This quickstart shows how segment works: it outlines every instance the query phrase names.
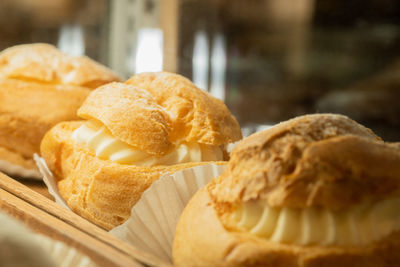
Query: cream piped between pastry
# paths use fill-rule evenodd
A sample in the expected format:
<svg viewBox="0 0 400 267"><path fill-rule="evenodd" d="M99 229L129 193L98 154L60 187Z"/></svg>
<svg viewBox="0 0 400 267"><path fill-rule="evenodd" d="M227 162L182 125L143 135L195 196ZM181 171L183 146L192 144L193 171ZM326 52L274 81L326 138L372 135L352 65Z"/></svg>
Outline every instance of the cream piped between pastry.
<svg viewBox="0 0 400 267"><path fill-rule="evenodd" d="M80 127L73 132L72 137L73 140L78 143L85 143L91 150L95 151L96 156L103 159L108 159L121 164L129 164L141 166L170 165L189 162L216 161L223 160L223 150L218 146L214 146L197 143L181 143L171 152L161 157L157 157L136 149L132 146L114 137L108 129L102 123L92 120L88 120Z"/></svg>
<svg viewBox="0 0 400 267"><path fill-rule="evenodd" d="M303 209L285 208L272 208L257 202L245 204L234 212L233 216L237 229L241 231L245 231L264 238L276 243L282 243L300 245L324 245L328 246L343 245L365 245L381 239L396 230L400 230L400 214L397 209L400 205L400 197L393 197L371 204L361 204L349 209L340 211L334 211L324 208L319 208L311 207Z"/></svg>

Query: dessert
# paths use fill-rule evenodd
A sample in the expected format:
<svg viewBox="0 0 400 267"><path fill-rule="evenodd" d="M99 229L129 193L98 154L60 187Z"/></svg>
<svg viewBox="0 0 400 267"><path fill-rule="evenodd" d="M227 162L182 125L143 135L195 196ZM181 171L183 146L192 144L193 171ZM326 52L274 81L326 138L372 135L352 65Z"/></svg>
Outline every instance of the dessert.
<svg viewBox="0 0 400 267"><path fill-rule="evenodd" d="M178 266L396 266L400 264L399 250L400 246L400 215L397 210L400 199L400 148L398 144L385 143L371 131L344 116L329 114L316 114L303 116L287 121L267 130L255 134L241 141L233 151L226 170L192 198L182 214L178 223L173 250L174 263Z"/></svg>
<svg viewBox="0 0 400 267"><path fill-rule="evenodd" d="M40 142L45 133L58 122L77 119L76 111L93 88L99 85L119 80L111 71L86 57L72 57L65 54L48 44L31 44L12 47L0 52L0 170L12 175L41 178L32 159L33 153L39 153Z"/></svg>
<svg viewBox="0 0 400 267"><path fill-rule="evenodd" d="M106 229L110 229L124 222L129 217L131 209L146 189L165 172L173 172L212 161L221 163L227 156L225 145L241 138L240 126L224 104L207 93L197 88L188 80L176 74L162 72L139 74L126 83L110 83L93 91L78 110L78 114L84 121L65 122L58 124L47 133L41 144L41 154L58 182L59 191L71 209L75 212Z"/></svg>

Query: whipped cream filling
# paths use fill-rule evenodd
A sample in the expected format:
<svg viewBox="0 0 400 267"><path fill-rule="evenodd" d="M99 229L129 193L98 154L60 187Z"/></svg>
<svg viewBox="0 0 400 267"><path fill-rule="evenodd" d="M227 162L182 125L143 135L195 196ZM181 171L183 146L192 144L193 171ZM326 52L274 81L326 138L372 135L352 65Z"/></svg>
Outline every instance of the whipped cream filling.
<svg viewBox="0 0 400 267"><path fill-rule="evenodd" d="M395 197L382 200L376 203L365 204L361 204L349 209L339 211L335 211L325 208L321 208L311 207L303 209L297 209L285 207L281 208L273 208L259 202L247 203L243 205L233 213L233 218L236 223L237 230L244 231L264 238L276 243L282 243L306 246L307 245L321 245L332 246L337 245L341 246L346 245L365 245L381 239L394 231L400 230L400 212L397 210L400 205L400 197Z"/></svg>
<svg viewBox="0 0 400 267"><path fill-rule="evenodd" d="M108 159L123 164L129 164L143 166L166 165L170 165L189 162L214 161L223 160L223 150L218 146L214 146L197 143L182 143L176 146L172 152L160 157L155 156L139 150L132 146L114 137L108 129L102 123L92 120L88 120L80 127L72 133L72 138L75 142L87 144L88 148L95 152L96 156L103 159Z"/></svg>

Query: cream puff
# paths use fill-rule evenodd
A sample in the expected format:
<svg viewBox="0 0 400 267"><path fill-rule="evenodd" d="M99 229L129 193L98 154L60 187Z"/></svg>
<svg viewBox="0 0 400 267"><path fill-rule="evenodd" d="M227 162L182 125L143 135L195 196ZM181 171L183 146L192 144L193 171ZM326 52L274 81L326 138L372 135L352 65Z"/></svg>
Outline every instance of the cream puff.
<svg viewBox="0 0 400 267"><path fill-rule="evenodd" d="M241 139L241 131L238 123L223 102L196 87L188 80L179 75L168 73L146 73L135 76L126 83L111 83L98 88L90 94L78 111L78 115L84 121L66 122L58 124L47 133L41 144L41 154L57 180L60 193L72 210L91 221L107 229L111 229L128 219L131 209L148 187L165 172L171 172L212 161L221 164L227 155L225 145Z"/></svg>
<svg viewBox="0 0 400 267"><path fill-rule="evenodd" d="M176 232L173 249L174 265L179 266L385 266L400 266L400 214L398 210L400 203L400 148L398 144L385 143L371 131L344 116L328 114L318 114L299 117L282 123L270 129L255 134L243 140L233 151L226 170L191 199L180 218Z"/></svg>
<svg viewBox="0 0 400 267"><path fill-rule="evenodd" d="M77 119L76 111L93 88L103 84L119 80L111 71L101 65L86 57L72 57L65 54L48 44L31 44L12 47L0 52L0 170L12 175L31 177L41 177L32 159L33 153L39 153L41 139L48 130L58 122Z"/></svg>

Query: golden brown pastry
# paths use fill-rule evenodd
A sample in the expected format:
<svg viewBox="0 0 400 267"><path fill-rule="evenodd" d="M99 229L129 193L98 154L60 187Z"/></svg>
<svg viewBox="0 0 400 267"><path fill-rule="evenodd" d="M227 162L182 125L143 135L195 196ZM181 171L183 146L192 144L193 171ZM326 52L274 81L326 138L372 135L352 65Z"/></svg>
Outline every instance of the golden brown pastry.
<svg viewBox="0 0 400 267"><path fill-rule="evenodd" d="M129 81L134 84L134 80L143 81L137 87L131 84L113 83L103 86L92 92L78 111L78 115L86 121L66 122L58 124L47 133L41 144L41 153L57 180L60 193L72 210L106 229L110 229L124 222L130 215L131 208L140 199L141 193L165 172L173 172L210 161L221 163L226 155L225 144L241 139L241 131L238 123L223 103L197 88L190 82L179 75L167 73L139 74ZM153 86L157 86L157 94L152 90Z"/></svg>
<svg viewBox="0 0 400 267"><path fill-rule="evenodd" d="M318 114L299 117L282 123L270 129L255 134L243 140L233 151L227 168L221 176L214 180L192 198L179 220L175 237L173 254L175 266L353 266L400 266L400 214L398 210L400 203L400 148L398 144L385 143L368 129L341 115Z"/></svg>
<svg viewBox="0 0 400 267"><path fill-rule="evenodd" d="M183 139L187 142L194 141L205 144L227 144L241 139L241 132L237 121L231 114L222 101L213 97L198 88L189 80L179 75L166 72L158 72L156 73L144 73L131 77L126 83L142 88L149 92L155 99L157 103L168 111L173 122L170 137L172 141Z"/></svg>
<svg viewBox="0 0 400 267"><path fill-rule="evenodd" d="M0 52L0 169L12 175L36 177L41 177L32 159L32 155L39 152L40 142L45 133L58 122L77 119L76 111L93 88L106 83L119 80L111 71L86 57L72 57L65 54L48 44L31 44L12 47Z"/></svg>

